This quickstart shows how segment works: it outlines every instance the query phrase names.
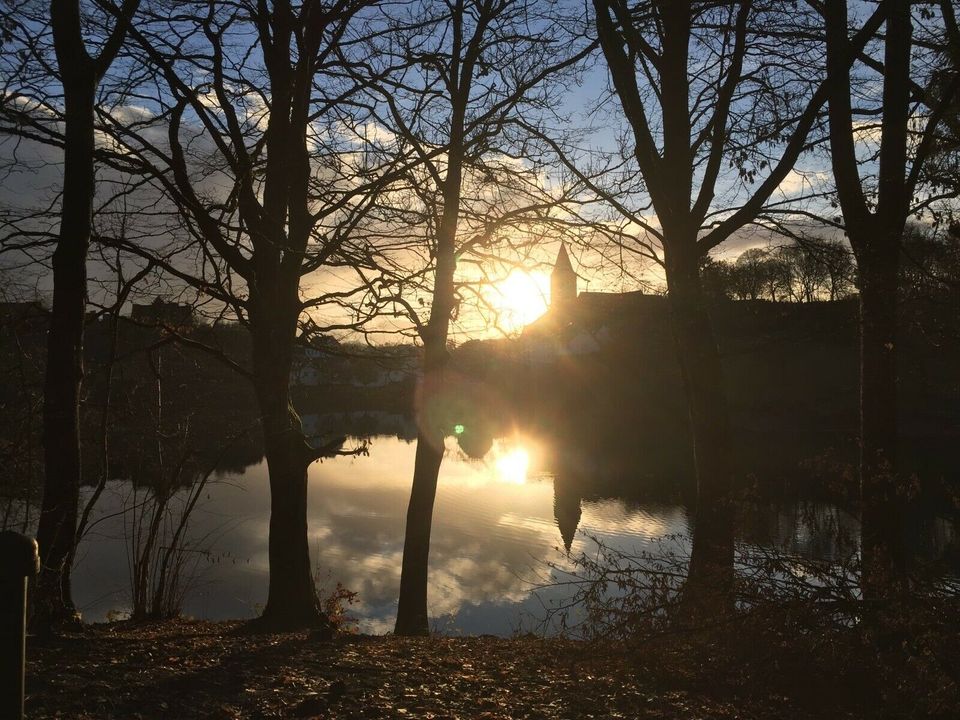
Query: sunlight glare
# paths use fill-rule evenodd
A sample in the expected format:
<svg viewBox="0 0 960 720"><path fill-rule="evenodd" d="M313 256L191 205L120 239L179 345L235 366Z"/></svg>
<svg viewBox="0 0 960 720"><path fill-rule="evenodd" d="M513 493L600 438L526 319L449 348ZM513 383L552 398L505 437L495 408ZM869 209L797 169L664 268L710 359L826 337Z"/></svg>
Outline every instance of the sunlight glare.
<svg viewBox="0 0 960 720"><path fill-rule="evenodd" d="M509 331L517 331L532 322L546 311L548 306L549 278L545 273L537 271L531 272L515 269L505 278L494 286L494 301L499 312L499 323L502 328Z"/></svg>
<svg viewBox="0 0 960 720"><path fill-rule="evenodd" d="M521 485L526 483L527 477L527 473L530 463L530 457L528 452L522 448L515 448L497 458L495 462L495 467L498 479L503 482L511 484Z"/></svg>

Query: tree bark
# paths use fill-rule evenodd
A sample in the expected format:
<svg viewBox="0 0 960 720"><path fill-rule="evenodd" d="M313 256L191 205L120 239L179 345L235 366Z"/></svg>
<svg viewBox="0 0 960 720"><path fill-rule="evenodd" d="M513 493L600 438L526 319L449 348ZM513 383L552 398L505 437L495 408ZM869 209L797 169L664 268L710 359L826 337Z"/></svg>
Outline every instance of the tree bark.
<svg viewBox="0 0 960 720"><path fill-rule="evenodd" d="M423 373L419 396L419 426L414 475L407 515L395 635L425 635L429 632L427 606L428 569L432 515L444 449L445 428L435 425L428 411L432 397L443 388L447 357L446 343L454 295L453 278L455 267L453 248L454 233L448 227L449 251L442 254L438 262L431 316L425 339ZM459 179L456 201L459 205Z"/></svg>
<svg viewBox="0 0 960 720"><path fill-rule="evenodd" d="M898 255L894 252L863 252L858 261L860 284L860 420L861 428L860 449L862 572L862 587L865 600L876 600L898 593L908 569L904 538L904 514L910 500L907 485L897 477L897 361Z"/></svg>
<svg viewBox="0 0 960 720"><path fill-rule="evenodd" d="M427 605L428 571L432 517L440 469L444 452L444 429L431 427L422 422L418 434L414 474L406 522L401 578L395 634L404 636L425 635L429 633ZM422 402L429 402L429 395L442 387L443 379L442 361L433 360L426 363L421 393Z"/></svg>
<svg viewBox="0 0 960 720"><path fill-rule="evenodd" d="M906 587L907 560L903 534L903 514L909 500L906 484L899 481L896 474L897 410L896 348L899 262L903 235L913 190L908 169L909 125L911 109L910 64L913 31L910 0L889 0L881 5L887 14L884 41L884 68L878 182L875 203L868 203L860 175L856 147L849 60L853 55L848 38L847 2L825 3L828 78L831 90L829 101L831 159L847 233L857 261L860 298L860 468L862 588L865 599L876 601L897 597Z"/></svg>
<svg viewBox="0 0 960 720"><path fill-rule="evenodd" d="M429 549L433 510L440 468L444 452L445 428L435 426L427 410L433 395L442 390L448 357L446 348L450 321L455 304L456 236L459 222L464 151L463 140L463 106L459 105L453 126L449 166L443 189L444 210L438 231L437 262L431 305L431 313L424 335L423 376L420 389L419 427L414 476L408 509L395 635L425 635L429 633L427 607Z"/></svg>
<svg viewBox="0 0 960 720"><path fill-rule="evenodd" d="M83 342L87 276L86 259L91 237L94 188L94 103L97 80L93 64L86 55L59 53L65 100L65 145L61 224L53 259L53 302L47 342L47 360L44 390L43 435L45 474L43 499L37 532L41 563L35 598L35 625L42 627L78 621L71 590L71 560L74 554L81 479L81 462L79 417L80 395L83 376ZM54 10L54 22L63 20Z"/></svg>
<svg viewBox="0 0 960 720"><path fill-rule="evenodd" d="M701 285L698 268L698 256L692 243L687 244L693 249L688 254L678 253L675 248L667 253L666 264L671 320L685 389L694 448L694 456L697 479L697 497L689 572L684 591L684 604L696 614L732 611L734 578L734 522L731 495L731 459L729 418L721 360Z"/></svg>
<svg viewBox="0 0 960 720"><path fill-rule="evenodd" d="M267 603L261 616L254 626L272 630L294 629L308 627L329 629L330 624L322 610L316 591L310 558L307 522L307 470L312 460L299 418L290 399L289 382L292 354L291 338L294 331L298 309L287 312L271 307L251 312L251 330L253 338L253 379L261 417L265 457L268 469L271 501L268 548L269 564L269 583Z"/></svg>

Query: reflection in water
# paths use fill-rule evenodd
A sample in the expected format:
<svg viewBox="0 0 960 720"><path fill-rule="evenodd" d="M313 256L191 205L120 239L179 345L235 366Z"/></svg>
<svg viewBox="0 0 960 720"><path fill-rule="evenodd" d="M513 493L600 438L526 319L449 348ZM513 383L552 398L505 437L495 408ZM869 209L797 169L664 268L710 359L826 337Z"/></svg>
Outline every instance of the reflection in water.
<svg viewBox="0 0 960 720"><path fill-rule="evenodd" d="M564 544L566 551L570 552L574 537L582 516L580 490L568 475L559 475L554 478L554 516Z"/></svg>
<svg viewBox="0 0 960 720"><path fill-rule="evenodd" d="M531 454L522 447L497 443L486 460L470 461L451 441L437 496L431 556L430 612L445 628L473 632L510 632L529 599L529 581L556 553L557 535L552 516L552 487L548 481L526 480ZM363 631L382 632L390 629L395 611L403 537L403 518L413 466L414 445L392 436L372 439L369 457L337 458L311 466L309 482L309 537L320 583L331 587L338 581L359 593L361 605L353 609ZM224 477L210 486L210 493L197 512L191 530L194 538L211 537L213 550L187 597L184 611L189 615L216 618L253 616L264 601L267 585L267 542L269 499L266 466L260 462L238 477ZM103 620L110 612L127 610L125 579L116 580L118 568L125 568L125 529L121 517L101 521L96 533L84 542L77 574L77 596L88 620ZM124 483L113 483L100 510L102 518L122 510L130 496Z"/></svg>
<svg viewBox="0 0 960 720"><path fill-rule="evenodd" d="M675 501L628 500L597 490L596 474L586 472L581 456L553 451L543 439L515 435L489 442L485 456L473 460L453 438L449 439L435 506L430 562L429 612L437 629L449 632L508 634L542 615L542 604L560 596L534 597L531 584L557 577L547 564L570 568L566 553L590 552L595 538L612 548L635 552L662 548L663 537L688 534L688 511ZM360 605L351 608L364 632L380 633L392 629L399 583L405 513L416 446L402 437L411 429L401 421L392 421L390 435L371 438L368 457L334 457L309 468L309 534L318 583L331 590L338 581L359 593ZM218 477L197 510L191 528L198 572L183 605L186 615L216 619L253 617L264 600L267 588L267 549L269 497L266 467L261 461L240 474ZM75 578L77 601L87 620L97 621L128 609L126 524L120 511L131 504L130 484L114 482L99 509L100 522L82 544ZM779 545L804 556L833 558L856 551L857 521L831 506L801 503L779 508L759 507L742 519L741 541L765 545ZM318 435L343 426L308 417ZM938 524L944 542L953 542L952 530Z"/></svg>
<svg viewBox="0 0 960 720"><path fill-rule="evenodd" d="M494 466L498 479L504 482L520 485L525 484L530 463L530 456L526 449L518 447L501 454L494 460Z"/></svg>

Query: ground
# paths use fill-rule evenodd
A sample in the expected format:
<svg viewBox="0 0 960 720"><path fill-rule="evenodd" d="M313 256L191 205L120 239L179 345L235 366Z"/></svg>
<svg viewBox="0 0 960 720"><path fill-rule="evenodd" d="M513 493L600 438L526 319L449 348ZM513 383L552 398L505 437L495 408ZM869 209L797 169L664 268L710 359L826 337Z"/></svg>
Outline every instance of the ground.
<svg viewBox="0 0 960 720"><path fill-rule="evenodd" d="M414 639L344 635L330 642L312 638L306 633L244 635L241 624L179 621L153 624L119 623L86 627L82 632L49 639L29 638L27 717L84 719L137 718L470 718L795 718L848 716L834 704L829 715L813 706L770 691L748 692L719 687L695 673L679 676L644 667L642 654L555 639L474 637L435 637Z"/></svg>

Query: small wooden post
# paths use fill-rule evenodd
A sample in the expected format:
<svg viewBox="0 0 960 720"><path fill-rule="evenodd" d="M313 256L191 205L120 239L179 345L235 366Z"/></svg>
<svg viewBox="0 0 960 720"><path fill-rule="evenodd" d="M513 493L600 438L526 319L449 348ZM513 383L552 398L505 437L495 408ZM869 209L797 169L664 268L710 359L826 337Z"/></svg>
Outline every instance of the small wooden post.
<svg viewBox="0 0 960 720"><path fill-rule="evenodd" d="M39 558L36 540L11 531L1 531L0 536L0 718L22 720L24 709L27 585L29 579L36 576L39 571Z"/></svg>

